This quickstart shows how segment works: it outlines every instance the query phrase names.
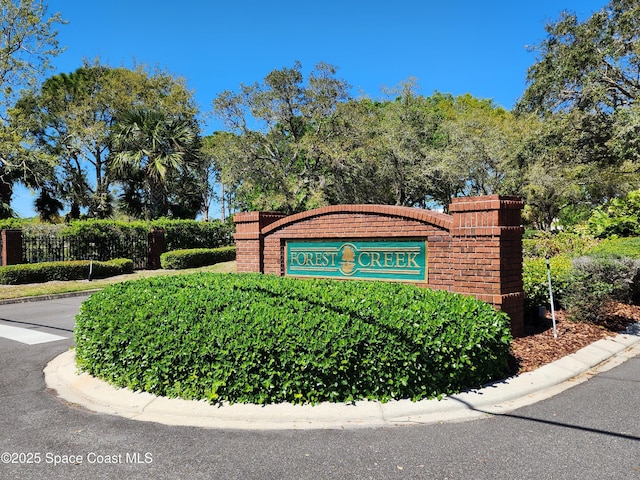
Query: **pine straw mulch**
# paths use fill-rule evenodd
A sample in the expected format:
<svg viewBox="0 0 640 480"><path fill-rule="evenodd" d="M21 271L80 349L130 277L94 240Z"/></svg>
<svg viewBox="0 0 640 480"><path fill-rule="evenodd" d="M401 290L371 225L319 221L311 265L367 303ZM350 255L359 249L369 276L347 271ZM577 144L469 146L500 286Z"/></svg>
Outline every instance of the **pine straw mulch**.
<svg viewBox="0 0 640 480"><path fill-rule="evenodd" d="M603 321L596 324L569 320L565 311L556 311L556 323L557 339L554 339L551 315L548 311L546 319L536 321L534 325L528 326L528 335L514 339L511 346L512 360L512 373L521 373L530 371L568 355L600 339L615 335L626 330L628 326L640 321L640 306L613 302L605 306L606 314Z"/></svg>

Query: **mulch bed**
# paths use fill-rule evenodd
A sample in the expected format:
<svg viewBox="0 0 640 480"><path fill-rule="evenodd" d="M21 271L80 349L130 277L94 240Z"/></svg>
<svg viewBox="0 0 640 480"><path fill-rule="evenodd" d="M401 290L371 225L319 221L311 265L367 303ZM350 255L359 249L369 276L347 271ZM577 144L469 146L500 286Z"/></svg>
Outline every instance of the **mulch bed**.
<svg viewBox="0 0 640 480"><path fill-rule="evenodd" d="M522 373L530 371L568 355L600 339L615 335L626 330L629 325L640 321L640 306L612 302L605 307L606 314L604 320L596 324L569 320L565 311L556 311L556 322L557 340L553 334L551 314L547 312L547 317L529 326L529 334L513 340L511 348L512 354L512 373Z"/></svg>

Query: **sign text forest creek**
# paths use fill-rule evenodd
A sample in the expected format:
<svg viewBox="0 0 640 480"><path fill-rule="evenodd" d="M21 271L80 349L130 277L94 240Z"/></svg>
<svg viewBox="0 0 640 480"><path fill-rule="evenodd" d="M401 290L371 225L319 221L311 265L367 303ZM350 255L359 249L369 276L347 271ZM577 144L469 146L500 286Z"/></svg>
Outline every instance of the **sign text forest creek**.
<svg viewBox="0 0 640 480"><path fill-rule="evenodd" d="M305 277L320 277L376 280L389 280L409 282L425 282L427 278L427 247L425 241L348 241L344 242L334 241L288 241L286 245L286 275Z"/></svg>

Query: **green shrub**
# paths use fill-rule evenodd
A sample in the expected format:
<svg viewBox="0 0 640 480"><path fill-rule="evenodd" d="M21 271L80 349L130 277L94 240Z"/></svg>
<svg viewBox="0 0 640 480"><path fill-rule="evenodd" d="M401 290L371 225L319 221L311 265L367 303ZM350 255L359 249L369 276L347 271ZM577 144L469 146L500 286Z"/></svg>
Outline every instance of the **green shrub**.
<svg viewBox="0 0 640 480"><path fill-rule="evenodd" d="M0 267L0 284L10 285L32 283L38 283L56 280L66 281L71 280L88 279L91 261L85 260L78 261L58 262L45 262L33 264L24 264L4 266ZM103 278L133 272L133 262L128 259L116 259L104 262L94 261L92 267L92 278Z"/></svg>
<svg viewBox="0 0 640 480"><path fill-rule="evenodd" d="M523 280L525 295L525 308L529 309L540 306L549 305L549 291L548 276L545 258L525 258L523 264ZM550 258L550 264L554 302L561 304L566 293L569 283L571 271L571 258L567 255L561 255Z"/></svg>
<svg viewBox="0 0 640 480"><path fill-rule="evenodd" d="M26 225L35 222L31 219L11 218L6 219L0 219L0 230L7 229L18 229L22 228Z"/></svg>
<svg viewBox="0 0 640 480"><path fill-rule="evenodd" d="M511 338L508 315L474 298L395 283L293 279L256 274L199 274L152 278L110 286L85 301L76 320L77 365L83 370L119 386L169 397L264 404L274 402L314 403L324 401L349 402L361 399L419 399L440 396L479 386L506 374Z"/></svg>
<svg viewBox="0 0 640 480"><path fill-rule="evenodd" d="M587 223L588 230L594 235L601 238L609 237L614 235L625 236L636 236L640 235L640 190L635 190L627 194L625 198L613 198L606 207L600 207L593 212Z"/></svg>
<svg viewBox="0 0 640 480"><path fill-rule="evenodd" d="M165 237L168 251L176 250L200 248L214 248L232 245L234 241L233 237L234 227L232 223L223 223L219 220L208 222L189 220L182 220L161 219L150 222L151 227L165 230Z"/></svg>
<svg viewBox="0 0 640 480"><path fill-rule="evenodd" d="M91 219L75 221L65 226L60 235L69 241L75 248L74 259L87 259L96 254L99 260L106 260L116 258L144 259L147 254L147 239L150 228L146 222L119 222L108 220Z"/></svg>
<svg viewBox="0 0 640 480"><path fill-rule="evenodd" d="M548 258L565 254L573 256L578 256L584 254L598 244L598 240L591 236L565 232L552 233L539 231L528 231L526 236L523 240L523 256L526 258Z"/></svg>
<svg viewBox="0 0 640 480"><path fill-rule="evenodd" d="M608 300L614 300L630 303L638 300L640 289L640 260L624 257L586 256L575 258L572 263L572 269L566 293L563 302L569 313L574 319L591 322L597 322L602 319L602 311Z"/></svg>
<svg viewBox="0 0 640 480"><path fill-rule="evenodd" d="M588 251L588 254L592 256L617 257L627 257L636 259L640 259L640 237L624 237L622 238L613 238L605 239Z"/></svg>
<svg viewBox="0 0 640 480"><path fill-rule="evenodd" d="M177 269L194 268L203 266L212 265L217 263L235 260L235 246L224 247L209 249L190 249L170 251L162 254L160 258L162 268L167 269Z"/></svg>

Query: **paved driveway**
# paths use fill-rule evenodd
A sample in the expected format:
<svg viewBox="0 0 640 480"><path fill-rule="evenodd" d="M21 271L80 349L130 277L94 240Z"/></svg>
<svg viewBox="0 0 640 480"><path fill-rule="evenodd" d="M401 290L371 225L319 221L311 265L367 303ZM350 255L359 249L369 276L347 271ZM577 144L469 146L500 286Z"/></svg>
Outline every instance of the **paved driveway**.
<svg viewBox="0 0 640 480"><path fill-rule="evenodd" d="M0 305L0 325L55 335L42 343L24 343L19 339L7 339L0 327L0 479L175 478L257 479L455 479L640 479L640 357L636 357L552 398L502 416L488 416L479 420L409 427L345 430L277 431L240 431L175 427L132 421L120 417L93 413L61 401L45 388L42 370L47 363L72 345L73 318L81 301L80 297L23 304Z"/></svg>

